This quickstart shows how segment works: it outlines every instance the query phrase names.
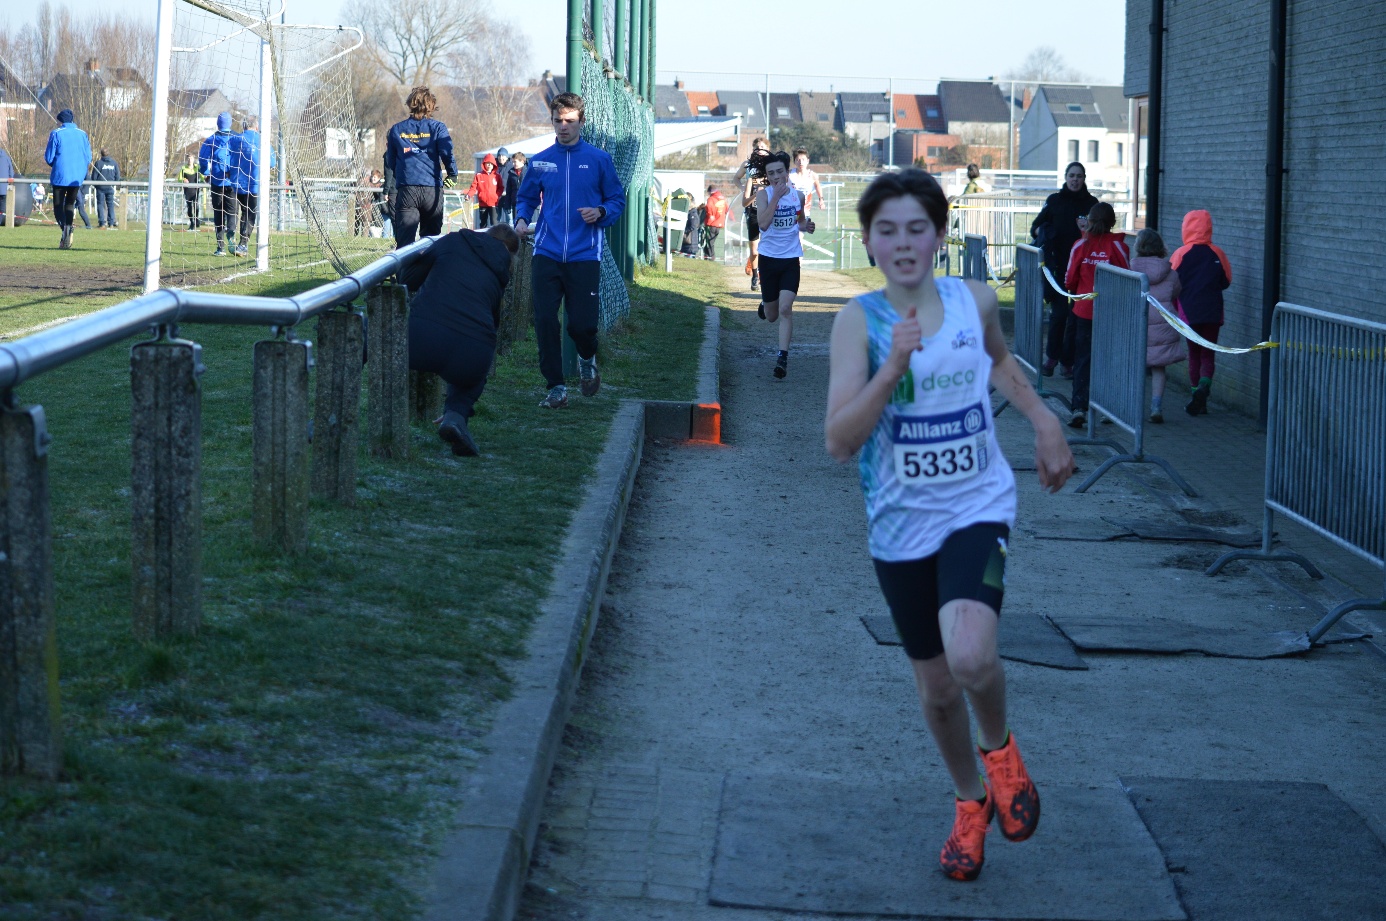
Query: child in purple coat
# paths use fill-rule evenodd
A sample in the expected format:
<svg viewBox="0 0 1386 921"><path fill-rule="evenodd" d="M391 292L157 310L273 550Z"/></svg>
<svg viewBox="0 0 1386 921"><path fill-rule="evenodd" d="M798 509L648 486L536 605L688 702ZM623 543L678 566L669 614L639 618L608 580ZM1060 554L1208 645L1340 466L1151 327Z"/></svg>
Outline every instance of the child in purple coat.
<svg viewBox="0 0 1386 921"><path fill-rule="evenodd" d="M1151 372L1151 411L1149 419L1152 423L1163 423L1162 403L1166 382L1166 367L1184 360L1183 338L1163 317L1153 305L1148 305L1147 366ZM1147 227L1137 234L1131 269L1146 274L1149 284L1149 294L1171 312L1175 311L1174 302L1180 296L1181 286L1179 275L1171 268L1164 241L1156 230Z"/></svg>

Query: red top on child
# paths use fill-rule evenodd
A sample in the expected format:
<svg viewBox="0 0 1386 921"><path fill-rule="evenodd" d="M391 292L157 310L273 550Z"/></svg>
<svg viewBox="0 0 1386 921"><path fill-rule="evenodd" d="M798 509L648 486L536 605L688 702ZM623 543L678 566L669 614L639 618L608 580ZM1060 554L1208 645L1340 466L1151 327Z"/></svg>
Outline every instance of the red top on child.
<svg viewBox="0 0 1386 921"><path fill-rule="evenodd" d="M1107 263L1120 268L1129 268L1129 253L1122 234L1113 232L1095 233L1085 230L1083 236L1074 246L1071 252L1065 278L1065 287L1071 294L1088 294L1094 290L1096 266L1102 263ZM1093 314L1093 300L1074 300L1072 307L1074 315L1091 321Z"/></svg>

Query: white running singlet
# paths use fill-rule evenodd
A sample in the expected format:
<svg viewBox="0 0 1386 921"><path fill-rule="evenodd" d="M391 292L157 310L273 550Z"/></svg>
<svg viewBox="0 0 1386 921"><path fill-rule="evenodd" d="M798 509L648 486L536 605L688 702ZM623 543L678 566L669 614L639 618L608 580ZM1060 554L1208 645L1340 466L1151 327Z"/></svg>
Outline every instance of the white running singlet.
<svg viewBox="0 0 1386 921"><path fill-rule="evenodd" d="M789 180L792 186L803 195L805 210L808 209L813 190L816 174L812 169L801 172L795 168L789 172Z"/></svg>
<svg viewBox="0 0 1386 921"><path fill-rule="evenodd" d="M993 363L984 346L984 331L975 300L962 279L946 277L935 279L945 313L940 331L924 340L860 453L859 470L868 515L870 552L874 559L890 562L916 560L935 554L949 534L973 524L991 521L1013 526L1016 508L1015 478L997 444L987 388ZM870 375L874 375L889 355L893 325L901 319L881 290L857 298L866 318Z"/></svg>
<svg viewBox="0 0 1386 921"><path fill-rule="evenodd" d="M761 230L758 251L760 255L773 258L802 258L803 250L800 234L797 224L797 216L801 208L799 193L791 187L790 191L781 198L776 208L774 218L770 228ZM767 191L767 198L774 193Z"/></svg>

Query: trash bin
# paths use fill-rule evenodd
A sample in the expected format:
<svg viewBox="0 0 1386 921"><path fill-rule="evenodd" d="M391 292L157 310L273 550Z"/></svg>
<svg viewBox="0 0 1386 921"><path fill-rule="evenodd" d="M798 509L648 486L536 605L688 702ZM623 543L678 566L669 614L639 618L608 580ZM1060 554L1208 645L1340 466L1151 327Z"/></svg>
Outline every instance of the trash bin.
<svg viewBox="0 0 1386 921"><path fill-rule="evenodd" d="M669 246L673 252L678 252L682 248L683 235L687 220L687 215L692 205L693 200L691 194L680 188L673 191L666 201L665 218L668 225Z"/></svg>

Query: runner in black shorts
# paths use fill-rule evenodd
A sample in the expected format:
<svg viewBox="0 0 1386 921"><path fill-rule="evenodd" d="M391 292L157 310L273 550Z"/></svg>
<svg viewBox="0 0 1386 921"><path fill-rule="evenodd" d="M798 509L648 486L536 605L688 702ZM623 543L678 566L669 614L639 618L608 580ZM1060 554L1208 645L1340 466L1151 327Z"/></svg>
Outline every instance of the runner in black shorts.
<svg viewBox="0 0 1386 921"><path fill-rule="evenodd" d="M758 194L756 200L757 219L761 231L760 254L763 288L758 316L771 322L778 322L779 350L773 372L774 378L781 379L787 375L787 362L792 333L792 308L800 283L800 262L803 252L801 232L814 232L814 223L805 216L803 195L788 182L789 155L782 150L771 155L764 168L767 184Z"/></svg>

